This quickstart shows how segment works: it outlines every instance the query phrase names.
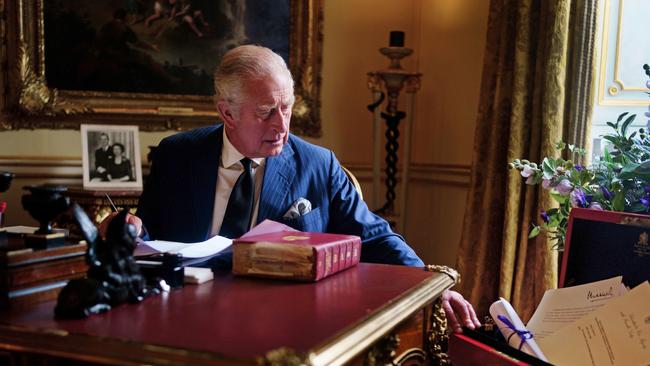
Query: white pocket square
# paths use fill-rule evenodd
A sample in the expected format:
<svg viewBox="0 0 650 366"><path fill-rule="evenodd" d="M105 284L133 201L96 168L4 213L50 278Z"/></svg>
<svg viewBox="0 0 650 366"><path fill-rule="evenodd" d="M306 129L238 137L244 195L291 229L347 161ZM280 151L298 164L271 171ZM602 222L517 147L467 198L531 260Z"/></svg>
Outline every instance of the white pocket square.
<svg viewBox="0 0 650 366"><path fill-rule="evenodd" d="M301 216L303 216L310 212L312 208L311 202L306 199L301 197L293 203L289 209L283 216L283 218L288 219L295 219Z"/></svg>

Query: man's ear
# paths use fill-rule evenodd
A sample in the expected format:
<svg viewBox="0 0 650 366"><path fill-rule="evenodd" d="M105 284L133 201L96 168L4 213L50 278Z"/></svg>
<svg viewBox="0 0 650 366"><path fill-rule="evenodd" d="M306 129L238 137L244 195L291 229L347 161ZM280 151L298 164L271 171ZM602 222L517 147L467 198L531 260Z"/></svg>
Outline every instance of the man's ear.
<svg viewBox="0 0 650 366"><path fill-rule="evenodd" d="M236 123L235 122L234 112L232 107L229 102L223 100L219 100L215 103L217 104L217 109L224 123L224 125L230 129L234 128Z"/></svg>

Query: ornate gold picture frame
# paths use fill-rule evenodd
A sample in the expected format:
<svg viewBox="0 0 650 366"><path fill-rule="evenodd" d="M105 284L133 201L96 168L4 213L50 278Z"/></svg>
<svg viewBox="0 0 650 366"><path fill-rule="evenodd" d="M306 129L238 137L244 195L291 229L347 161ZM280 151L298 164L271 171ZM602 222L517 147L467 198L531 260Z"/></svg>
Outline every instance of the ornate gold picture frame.
<svg viewBox="0 0 650 366"><path fill-rule="evenodd" d="M11 116L0 122L0 129L43 128L65 128L78 129L81 123L110 124L136 124L145 131L181 130L215 123L217 116L211 96L200 95L116 92L59 89L49 86L46 78L44 0L22 0L0 1L0 6L4 5L5 24L2 30L6 40L4 77L8 82L5 98L5 115ZM322 43L322 0L290 0L289 5L290 18L289 33L289 66L294 77L296 98L292 122L292 132L302 135L316 137L321 134L320 115L320 82Z"/></svg>

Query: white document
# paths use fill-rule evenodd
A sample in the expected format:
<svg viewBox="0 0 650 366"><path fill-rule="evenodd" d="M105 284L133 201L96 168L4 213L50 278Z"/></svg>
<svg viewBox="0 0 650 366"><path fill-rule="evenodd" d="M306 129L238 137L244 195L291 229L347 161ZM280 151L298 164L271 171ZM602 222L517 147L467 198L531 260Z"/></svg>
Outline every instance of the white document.
<svg viewBox="0 0 650 366"><path fill-rule="evenodd" d="M546 291L535 312L529 321L526 327L535 335L535 339L539 341L561 328L576 321L603 306L610 300L621 295L621 291L626 288L622 284L622 276L618 276L613 278L582 285L571 287L549 290Z"/></svg>
<svg viewBox="0 0 650 366"><path fill-rule="evenodd" d="M0 228L0 232L6 232L7 234L22 235L34 234L40 227L27 226L19 225L17 226L8 226ZM58 228L54 228L51 230L55 233L61 233L68 234L68 229Z"/></svg>
<svg viewBox="0 0 650 366"><path fill-rule="evenodd" d="M558 330L551 335L539 341L551 363L558 365L570 365L575 366L586 365L590 366L611 365L650 365L650 285L647 281L623 295L608 301L606 305L577 321Z"/></svg>
<svg viewBox="0 0 650 366"><path fill-rule="evenodd" d="M150 254L157 252L179 253L185 258L201 258L216 254L228 248L232 245L232 239L220 236L215 236L205 241L197 243L185 243L157 240L143 242L137 246L134 255L139 256Z"/></svg>
<svg viewBox="0 0 650 366"><path fill-rule="evenodd" d="M35 233L38 229L38 227L25 226L19 225L21 226L12 226L0 228L0 231L2 231L13 234L31 234Z"/></svg>
<svg viewBox="0 0 650 366"><path fill-rule="evenodd" d="M522 338L511 328L499 318L499 315L504 316L514 327L517 331L527 331L522 321L511 305L507 300L502 298L492 304L489 309L490 314L494 320L498 328L510 346L519 349L524 352L547 362L547 359L535 340L536 337L533 332L533 338L527 338L522 344Z"/></svg>

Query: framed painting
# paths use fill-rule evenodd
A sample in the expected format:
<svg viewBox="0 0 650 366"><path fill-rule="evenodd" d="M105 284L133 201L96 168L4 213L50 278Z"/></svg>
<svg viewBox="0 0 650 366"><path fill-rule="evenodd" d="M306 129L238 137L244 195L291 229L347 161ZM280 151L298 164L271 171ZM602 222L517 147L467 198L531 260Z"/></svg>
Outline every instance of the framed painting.
<svg viewBox="0 0 650 366"><path fill-rule="evenodd" d="M7 23L5 29L7 62L10 80L7 101L15 117L2 126L6 129L31 128L78 128L82 120L102 124L136 124L143 130L185 129L215 123L217 116L213 103L212 73L227 50L238 45L251 43L267 46L285 58L295 80L296 101L293 112L292 129L294 133L309 136L320 136L320 83L322 40L322 0L301 1L297 0L229 1L196 0L16 0L4 2Z"/></svg>
<svg viewBox="0 0 650 366"><path fill-rule="evenodd" d="M82 124L80 127L82 143L83 188L108 189L126 189L141 190L143 183L140 154L138 126L112 125L92 125Z"/></svg>

